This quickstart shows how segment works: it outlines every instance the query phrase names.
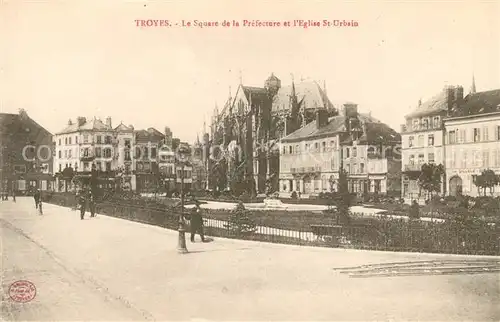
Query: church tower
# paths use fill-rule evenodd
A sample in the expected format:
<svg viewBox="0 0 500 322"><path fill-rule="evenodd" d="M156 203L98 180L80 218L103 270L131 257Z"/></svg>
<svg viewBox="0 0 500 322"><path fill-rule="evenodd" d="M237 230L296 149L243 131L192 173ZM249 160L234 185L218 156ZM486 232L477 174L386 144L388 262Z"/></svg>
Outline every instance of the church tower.
<svg viewBox="0 0 500 322"><path fill-rule="evenodd" d="M270 77L265 81L265 85L264 86L268 93L271 98L275 96L281 87L281 80L274 75L274 73L272 73Z"/></svg>

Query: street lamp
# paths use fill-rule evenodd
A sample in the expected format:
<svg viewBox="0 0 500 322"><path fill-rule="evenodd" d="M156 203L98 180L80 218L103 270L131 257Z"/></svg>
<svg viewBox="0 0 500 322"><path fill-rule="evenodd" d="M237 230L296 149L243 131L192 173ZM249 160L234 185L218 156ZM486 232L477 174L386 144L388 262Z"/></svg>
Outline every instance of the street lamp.
<svg viewBox="0 0 500 322"><path fill-rule="evenodd" d="M186 245L185 235L184 218L184 177L184 167L188 157L189 153L189 148L181 144L178 149L178 159L181 166L181 184L180 188L181 200L181 211L179 215L179 225L178 230L179 234L178 239L178 246L177 248L179 253L184 254L188 252Z"/></svg>

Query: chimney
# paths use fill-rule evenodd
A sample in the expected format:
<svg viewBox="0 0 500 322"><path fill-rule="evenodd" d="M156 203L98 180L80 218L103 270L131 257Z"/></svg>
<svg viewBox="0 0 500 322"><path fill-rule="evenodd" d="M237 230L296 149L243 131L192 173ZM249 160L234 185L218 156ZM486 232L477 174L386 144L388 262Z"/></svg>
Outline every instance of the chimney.
<svg viewBox="0 0 500 322"><path fill-rule="evenodd" d="M357 104L351 103L345 103L343 106L342 115L348 118L353 117L357 117L358 113Z"/></svg>
<svg viewBox="0 0 500 322"><path fill-rule="evenodd" d="M68 125L72 125L73 124L71 119L68 120Z"/></svg>
<svg viewBox="0 0 500 322"><path fill-rule="evenodd" d="M112 128L112 122L111 117L108 116L106 119L106 126L109 126L107 127Z"/></svg>
<svg viewBox="0 0 500 322"><path fill-rule="evenodd" d="M134 130L134 126L131 124L130 123L128 127L133 131Z"/></svg>
<svg viewBox="0 0 500 322"><path fill-rule="evenodd" d="M320 109L318 109L316 113L316 128L319 129L324 126L328 124L328 113L326 109L322 108Z"/></svg>
<svg viewBox="0 0 500 322"><path fill-rule="evenodd" d="M77 122L78 126L83 126L86 122L86 118L84 117L80 117L82 116L78 117L77 118Z"/></svg>

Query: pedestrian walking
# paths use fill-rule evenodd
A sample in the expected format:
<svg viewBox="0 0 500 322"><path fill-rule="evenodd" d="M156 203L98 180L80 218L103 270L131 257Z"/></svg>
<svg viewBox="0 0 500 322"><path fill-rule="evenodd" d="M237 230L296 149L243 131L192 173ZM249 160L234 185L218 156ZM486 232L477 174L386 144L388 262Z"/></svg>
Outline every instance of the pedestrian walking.
<svg viewBox="0 0 500 322"><path fill-rule="evenodd" d="M35 204L35 208L38 209L40 201L41 194L40 193L39 189L37 188L35 188L34 197Z"/></svg>
<svg viewBox="0 0 500 322"><path fill-rule="evenodd" d="M201 211L201 209L199 201L195 201L195 205L197 205L192 209L191 216L190 224L191 232L191 242L195 242L195 235L197 232L200 236L203 243L205 240L203 228L203 219Z"/></svg>
<svg viewBox="0 0 500 322"><path fill-rule="evenodd" d="M89 217L95 217L96 204L95 201L94 193L90 192L89 201L89 209L91 213L91 216Z"/></svg>
<svg viewBox="0 0 500 322"><path fill-rule="evenodd" d="M82 191L79 196L80 215L82 221L84 218L84 217L86 209L85 210L86 202L86 196L85 192Z"/></svg>

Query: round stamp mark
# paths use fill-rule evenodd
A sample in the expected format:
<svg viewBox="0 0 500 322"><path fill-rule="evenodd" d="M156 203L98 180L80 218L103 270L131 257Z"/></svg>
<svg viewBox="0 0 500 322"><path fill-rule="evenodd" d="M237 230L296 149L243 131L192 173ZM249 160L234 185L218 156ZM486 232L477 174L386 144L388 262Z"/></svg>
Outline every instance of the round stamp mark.
<svg viewBox="0 0 500 322"><path fill-rule="evenodd" d="M32 282L24 280L19 280L12 283L9 288L9 295L12 300L16 302L22 303L26 303L34 299L36 295L36 287Z"/></svg>

